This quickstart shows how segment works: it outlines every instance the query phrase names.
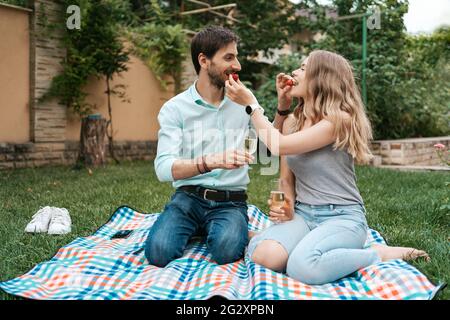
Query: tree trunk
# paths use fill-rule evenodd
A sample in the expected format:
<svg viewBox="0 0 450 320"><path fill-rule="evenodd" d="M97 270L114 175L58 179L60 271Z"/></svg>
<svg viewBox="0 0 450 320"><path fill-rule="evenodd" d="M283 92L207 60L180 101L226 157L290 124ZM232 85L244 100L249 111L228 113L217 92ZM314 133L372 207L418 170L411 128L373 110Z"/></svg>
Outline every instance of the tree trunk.
<svg viewBox="0 0 450 320"><path fill-rule="evenodd" d="M110 129L110 133L108 133L108 130L106 130L107 135L108 139L110 155L114 161L118 164L120 163L116 156L115 157L114 148L114 142L113 138L114 132L113 127L112 116L111 95L110 82L110 78L106 76L107 92L106 90L107 96L107 102L108 106L109 120L107 123L107 128L109 127Z"/></svg>
<svg viewBox="0 0 450 320"><path fill-rule="evenodd" d="M82 119L80 137L80 148L78 160L78 164L83 164L86 166L90 166L94 167L106 164L105 154L106 142L105 140L107 123L106 119L94 117L86 117Z"/></svg>

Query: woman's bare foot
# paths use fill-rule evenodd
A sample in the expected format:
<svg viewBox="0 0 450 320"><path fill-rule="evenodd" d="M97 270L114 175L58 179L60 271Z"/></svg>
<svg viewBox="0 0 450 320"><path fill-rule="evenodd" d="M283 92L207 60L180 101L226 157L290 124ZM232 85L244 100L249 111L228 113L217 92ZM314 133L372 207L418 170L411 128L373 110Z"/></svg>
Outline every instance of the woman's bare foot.
<svg viewBox="0 0 450 320"><path fill-rule="evenodd" d="M380 257L382 261L385 261L395 259L401 259L407 261L416 259L420 257L424 257L427 262L430 261L429 255L424 251L413 248L403 247L394 247L383 245L375 244L371 246L371 249L375 250Z"/></svg>

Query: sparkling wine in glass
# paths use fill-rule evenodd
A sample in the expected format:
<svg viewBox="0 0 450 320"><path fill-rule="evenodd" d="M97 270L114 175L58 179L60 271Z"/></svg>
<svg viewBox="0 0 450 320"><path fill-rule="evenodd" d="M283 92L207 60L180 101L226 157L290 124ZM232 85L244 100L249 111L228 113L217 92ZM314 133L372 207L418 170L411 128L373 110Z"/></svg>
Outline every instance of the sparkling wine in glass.
<svg viewBox="0 0 450 320"><path fill-rule="evenodd" d="M253 129L249 127L244 137L244 149L247 153L252 154L254 154L257 150L258 138L256 133ZM251 160L249 163L253 163Z"/></svg>
<svg viewBox="0 0 450 320"><path fill-rule="evenodd" d="M277 179L272 182L272 188L270 196L270 198L272 202L272 206L280 208L284 206L285 204L285 195L283 191L281 190L280 185L280 180Z"/></svg>
<svg viewBox="0 0 450 320"><path fill-rule="evenodd" d="M271 191L270 200L271 198L272 206L276 207L281 208L284 206L285 202L285 196L283 191Z"/></svg>
<svg viewBox="0 0 450 320"><path fill-rule="evenodd" d="M249 135L248 134L245 138L244 143L244 147L247 152L251 154L253 154L255 151L256 153L257 145L257 138L252 137Z"/></svg>

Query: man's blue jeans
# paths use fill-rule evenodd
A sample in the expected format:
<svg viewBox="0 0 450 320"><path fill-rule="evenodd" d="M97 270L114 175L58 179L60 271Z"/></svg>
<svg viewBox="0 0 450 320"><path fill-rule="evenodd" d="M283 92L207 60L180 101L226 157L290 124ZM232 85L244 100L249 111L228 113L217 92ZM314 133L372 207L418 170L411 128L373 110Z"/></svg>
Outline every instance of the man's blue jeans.
<svg viewBox="0 0 450 320"><path fill-rule="evenodd" d="M230 201L220 202L209 200L205 200L198 196L181 190L177 190L150 230L145 247L145 255L149 263L159 267L163 267L173 260L182 256L188 242L192 236L197 235L205 236L207 247L213 258L219 265L233 262L243 257L245 248L248 243L248 225L247 206L246 202L234 202Z"/></svg>

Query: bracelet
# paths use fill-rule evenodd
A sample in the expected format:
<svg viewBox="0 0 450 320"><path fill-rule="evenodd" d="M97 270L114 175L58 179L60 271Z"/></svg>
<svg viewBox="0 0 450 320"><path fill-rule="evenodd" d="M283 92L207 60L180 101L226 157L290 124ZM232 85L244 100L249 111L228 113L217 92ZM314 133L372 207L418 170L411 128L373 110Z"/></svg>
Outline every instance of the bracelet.
<svg viewBox="0 0 450 320"><path fill-rule="evenodd" d="M200 174L204 174L205 173L204 169L203 171L201 170L199 164L200 166L200 163L197 159L196 163L197 169Z"/></svg>
<svg viewBox="0 0 450 320"><path fill-rule="evenodd" d="M203 155L201 158L201 162L202 172L203 170L202 174L207 173L207 170L206 170L203 158Z"/></svg>
<svg viewBox="0 0 450 320"><path fill-rule="evenodd" d="M211 171L207 165L206 163L205 156L202 156L202 161L203 167L205 170L205 172L211 172Z"/></svg>

